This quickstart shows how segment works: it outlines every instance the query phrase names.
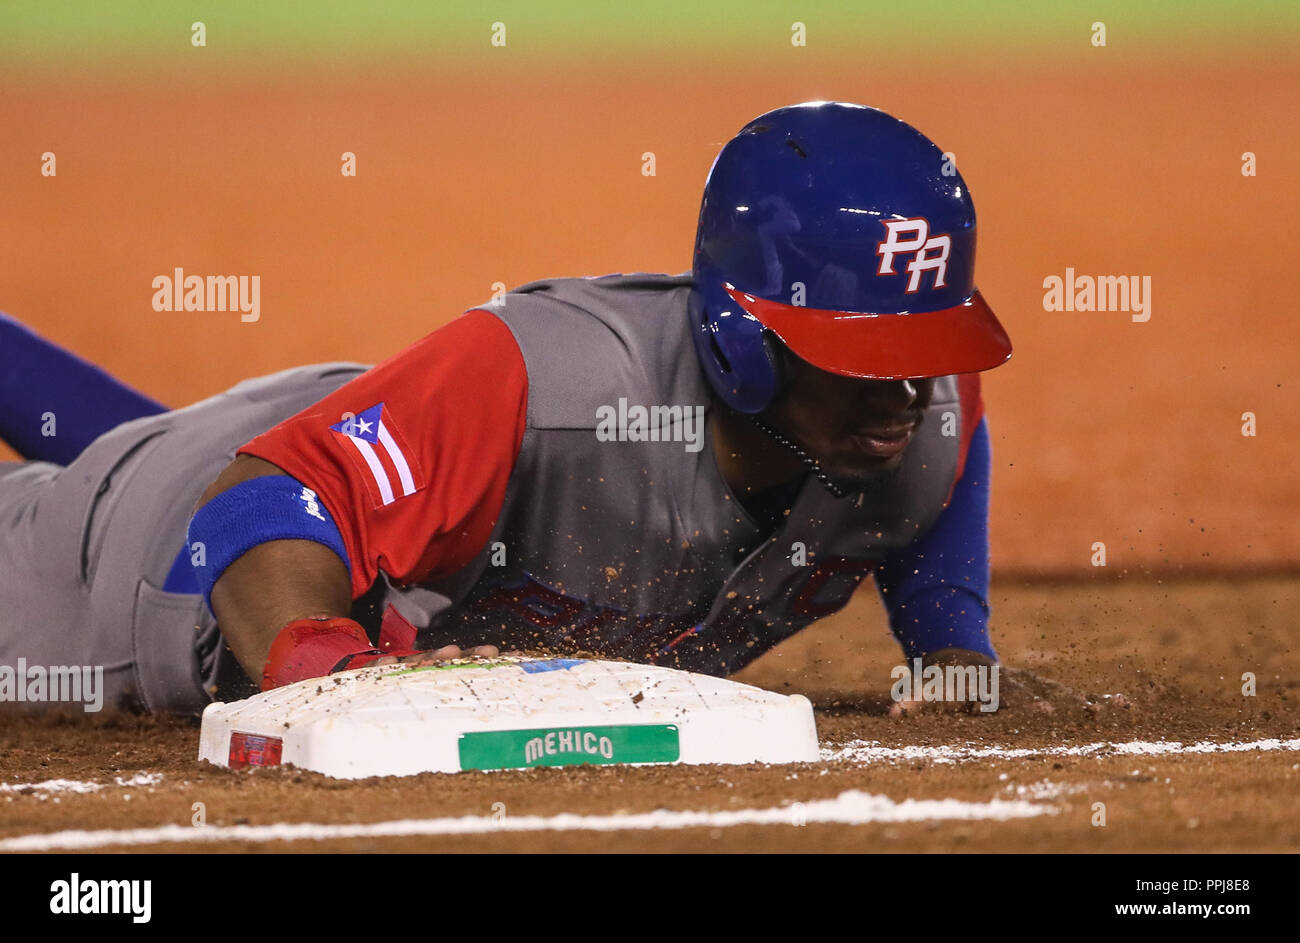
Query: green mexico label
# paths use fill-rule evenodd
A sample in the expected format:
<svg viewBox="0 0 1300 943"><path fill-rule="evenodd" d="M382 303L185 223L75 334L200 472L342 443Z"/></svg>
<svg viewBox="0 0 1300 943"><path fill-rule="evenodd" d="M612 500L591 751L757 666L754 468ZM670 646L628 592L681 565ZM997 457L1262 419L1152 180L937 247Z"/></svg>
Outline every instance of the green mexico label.
<svg viewBox="0 0 1300 943"><path fill-rule="evenodd" d="M478 770L592 764L675 762L680 756L679 733L677 725L613 725L573 728L552 728L464 733L458 741L461 770Z"/></svg>

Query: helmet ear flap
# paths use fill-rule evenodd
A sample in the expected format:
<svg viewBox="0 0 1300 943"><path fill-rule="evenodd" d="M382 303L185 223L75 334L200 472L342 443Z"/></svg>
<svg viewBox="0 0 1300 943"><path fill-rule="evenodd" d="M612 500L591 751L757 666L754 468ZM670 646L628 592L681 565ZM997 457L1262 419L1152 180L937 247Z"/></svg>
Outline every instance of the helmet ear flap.
<svg viewBox="0 0 1300 943"><path fill-rule="evenodd" d="M755 319L736 311L734 303L719 284L705 279L699 281L691 293L689 306L692 335L699 360L709 381L720 398L732 408L743 413L756 413L766 409L775 395L780 365L779 341L766 336L769 332Z"/></svg>
<svg viewBox="0 0 1300 943"><path fill-rule="evenodd" d="M781 395L785 385L786 377L786 371L784 354L785 350L784 345L771 330L765 328L762 335L762 339L764 354L770 367L770 374L772 378L772 392L768 405Z"/></svg>

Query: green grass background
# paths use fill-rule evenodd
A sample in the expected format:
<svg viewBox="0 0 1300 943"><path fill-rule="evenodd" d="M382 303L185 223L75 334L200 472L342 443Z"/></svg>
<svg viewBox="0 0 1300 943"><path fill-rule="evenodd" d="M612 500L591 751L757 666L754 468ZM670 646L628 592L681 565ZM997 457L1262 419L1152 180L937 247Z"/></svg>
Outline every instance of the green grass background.
<svg viewBox="0 0 1300 943"><path fill-rule="evenodd" d="M488 51L491 23L504 21L511 52L558 59L711 57L728 62L790 50L790 23L805 22L810 47L878 64L901 45L913 50L932 44L937 56L1001 54L1032 59L1088 51L1091 23L1106 22L1108 48L1151 53L1244 51L1256 45L1292 44L1300 33L1300 3L1295 0L991 0L901 0L885 3L868 0L670 0L574 3L567 0L499 0L461 4L411 0L289 2L283 0L0 0L0 63L9 68L46 64L76 69L119 64L130 67L192 54L189 25L197 20L207 25L207 51L226 58L278 64L445 61Z"/></svg>

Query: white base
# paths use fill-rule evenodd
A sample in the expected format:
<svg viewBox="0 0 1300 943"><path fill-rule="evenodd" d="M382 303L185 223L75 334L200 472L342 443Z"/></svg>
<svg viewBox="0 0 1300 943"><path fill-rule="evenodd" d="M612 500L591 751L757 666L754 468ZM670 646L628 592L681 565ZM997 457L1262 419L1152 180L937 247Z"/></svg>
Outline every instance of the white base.
<svg viewBox="0 0 1300 943"><path fill-rule="evenodd" d="M736 682L662 667L579 659L535 659L504 656L492 659L462 659L445 665L411 669L400 666L372 667L297 683L230 704L213 703L203 713L199 757L221 766L290 764L338 778L590 763L779 763L816 761L819 746L811 704L803 695L781 695Z"/></svg>

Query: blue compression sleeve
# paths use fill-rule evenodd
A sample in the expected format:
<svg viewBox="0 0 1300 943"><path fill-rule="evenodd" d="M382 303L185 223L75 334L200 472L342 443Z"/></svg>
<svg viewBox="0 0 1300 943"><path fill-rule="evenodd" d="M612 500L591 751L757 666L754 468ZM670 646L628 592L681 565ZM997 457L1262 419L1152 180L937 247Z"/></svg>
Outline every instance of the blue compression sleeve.
<svg viewBox="0 0 1300 943"><path fill-rule="evenodd" d="M249 479L219 494L196 511L189 525L187 541L197 585L210 609L212 588L228 566L254 546L275 540L294 539L317 542L333 550L350 570L350 563L342 537L331 515L313 491L288 475L272 475Z"/></svg>
<svg viewBox="0 0 1300 943"><path fill-rule="evenodd" d="M991 462L991 447L986 418L981 420L973 433L962 478L956 483L951 501L928 532L889 556L877 571L876 582L889 615L891 628L909 660L949 646L976 651L997 659L988 634L988 597L990 573L988 527Z"/></svg>

